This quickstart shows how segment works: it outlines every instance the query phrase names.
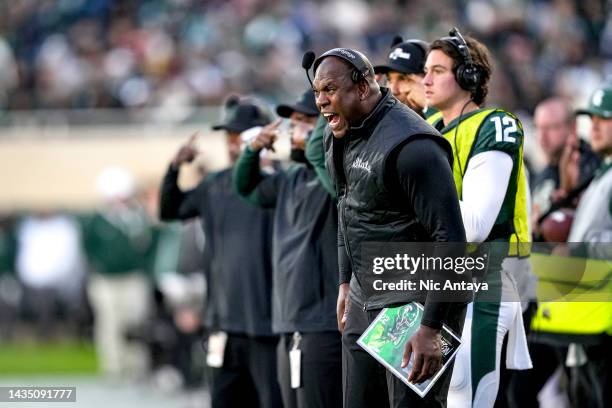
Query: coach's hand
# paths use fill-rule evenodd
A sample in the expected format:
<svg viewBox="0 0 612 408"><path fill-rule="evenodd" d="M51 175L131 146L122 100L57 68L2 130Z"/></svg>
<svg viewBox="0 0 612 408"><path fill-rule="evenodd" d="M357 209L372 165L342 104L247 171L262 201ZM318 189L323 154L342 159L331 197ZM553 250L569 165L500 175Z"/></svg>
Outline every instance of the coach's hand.
<svg viewBox="0 0 612 408"><path fill-rule="evenodd" d="M250 146L251 150L255 151L259 151L264 148L271 149L269 150L274 151L273 143L277 140L278 134L278 128L282 121L281 119L277 119L276 121L267 125L263 127L258 135L250 142Z"/></svg>
<svg viewBox="0 0 612 408"><path fill-rule="evenodd" d="M349 295L348 297L349 289L349 283L343 283L339 285L339 290L337 302L337 317L338 329L341 334L344 330L345 325L349 308Z"/></svg>
<svg viewBox="0 0 612 408"><path fill-rule="evenodd" d="M414 335L410 338L405 347L404 354L401 366L406 367L412 355L414 355L414 360L412 369L408 378L410 382L420 383L432 377L442 366L442 344L440 334L440 330L421 325Z"/></svg>
<svg viewBox="0 0 612 408"><path fill-rule="evenodd" d="M190 162L200 153L196 146L196 138L199 132L195 132L189 139L188 142L181 147L175 156L172 161L172 167L177 170L181 164Z"/></svg>

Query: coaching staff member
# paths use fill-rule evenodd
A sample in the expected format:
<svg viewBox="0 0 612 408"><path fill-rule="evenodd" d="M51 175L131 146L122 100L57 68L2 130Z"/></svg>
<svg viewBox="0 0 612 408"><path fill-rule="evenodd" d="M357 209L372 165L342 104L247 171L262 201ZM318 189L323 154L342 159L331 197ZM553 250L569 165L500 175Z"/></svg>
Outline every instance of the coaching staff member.
<svg viewBox="0 0 612 408"><path fill-rule="evenodd" d="M340 329L343 333L343 387L345 408L385 406L387 398L391 407L425 406L445 406L451 370L447 370L423 400L390 373L356 344L358 338L384 306L403 304L411 300L412 293L388 293L372 303L366 294L368 289L359 284L359 278L372 273L358 255L366 242L465 242L465 234L451 170L452 147L417 114L394 98L388 89L379 87L375 80L372 65L361 53L345 48L338 48L326 52L314 61L314 87L317 106L326 118L333 137L328 133L325 138L326 165L337 190L339 222L339 258L340 280L337 314ZM405 347L404 364L412 355L416 362L408 380L419 382L431 377L440 367L441 348L440 333L443 322L460 333L465 309L464 303L435 302L428 293L422 324Z"/></svg>
<svg viewBox="0 0 612 408"><path fill-rule="evenodd" d="M276 345L279 339L271 331L271 288L272 284L271 251L272 214L244 202L232 188L232 167L211 174L194 189L182 192L177 182L181 164L192 161L198 153L192 137L176 154L165 175L161 189L160 214L162 220L185 220L195 217L201 217L206 239L204 251L209 296L204 324L210 331L220 330L227 333L223 362L213 380L211 394L212 408L252 406L263 408L277 408L282 406L280 390L276 378ZM264 126L272 120L253 99L231 97L226 104L227 117L224 123L212 128L225 131L230 160L233 166L240 153L240 133L256 126Z"/></svg>
<svg viewBox="0 0 612 408"><path fill-rule="evenodd" d="M308 89L294 105L280 105L276 108L279 116L289 118L291 125L291 165L286 169L269 176L260 171L260 151L275 142L279 121L264 127L258 135L252 139L238 160L234 173L237 192L250 202L263 208L274 208L273 261L273 331L281 335L277 356L279 379L285 408L336 408L341 406L341 337L337 329L335 309L336 303L338 271L336 243L337 237L337 214L335 201L321 184L311 164L306 160L304 152L305 142L319 116L312 89ZM292 352L300 355L299 381L293 382L298 378L291 369Z"/></svg>

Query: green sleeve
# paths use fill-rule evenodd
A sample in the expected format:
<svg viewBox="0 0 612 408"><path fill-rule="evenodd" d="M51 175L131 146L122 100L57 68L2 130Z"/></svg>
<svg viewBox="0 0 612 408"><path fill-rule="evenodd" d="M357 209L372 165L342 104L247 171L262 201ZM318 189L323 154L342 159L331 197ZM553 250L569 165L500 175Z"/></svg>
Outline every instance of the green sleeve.
<svg viewBox="0 0 612 408"><path fill-rule="evenodd" d="M472 157L480 153L491 151L501 151L510 155L514 162L518 159L524 137L522 124L515 116L508 112L501 110L497 110L488 115L481 124L474 144L473 150L470 156Z"/></svg>
<svg viewBox="0 0 612 408"><path fill-rule="evenodd" d="M251 204L266 208L273 208L276 204L276 200L280 179L282 172L272 175L266 176L262 174L260 166L259 155L259 151L253 151L247 146L240 156L233 170L233 183L238 195L245 199Z"/></svg>
<svg viewBox="0 0 612 408"><path fill-rule="evenodd" d="M427 119L428 119L434 115L439 112L437 109L431 107L427 107L423 112L426 120Z"/></svg>
<svg viewBox="0 0 612 408"><path fill-rule="evenodd" d="M305 153L307 159L312 165L322 185L330 194L334 198L336 198L336 192L333 183L325 166L324 135L327 127L327 120L321 115L318 120L316 126L306 144Z"/></svg>

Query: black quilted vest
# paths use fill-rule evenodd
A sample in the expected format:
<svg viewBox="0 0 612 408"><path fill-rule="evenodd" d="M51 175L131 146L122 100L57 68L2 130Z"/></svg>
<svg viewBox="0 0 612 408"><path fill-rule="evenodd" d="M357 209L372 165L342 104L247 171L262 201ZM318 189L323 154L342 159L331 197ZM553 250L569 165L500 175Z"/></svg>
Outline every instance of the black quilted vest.
<svg viewBox="0 0 612 408"><path fill-rule="evenodd" d="M445 148L450 162L452 162L452 148L440 134L416 113L398 101L387 89L383 88L383 96L375 108L359 127L352 127L342 139L335 139L328 128L325 138L326 166L335 185L338 197L339 226L344 234L345 246L350 259L353 276L350 292L359 293L359 278L361 274L372 273L370 265L362 265L361 254L361 246L367 242L428 242L432 240L417 219L413 210L399 191L393 188L398 181L386 179L386 162L391 154L415 136L433 138ZM408 299L358 299L358 301L378 306L395 302L413 300Z"/></svg>

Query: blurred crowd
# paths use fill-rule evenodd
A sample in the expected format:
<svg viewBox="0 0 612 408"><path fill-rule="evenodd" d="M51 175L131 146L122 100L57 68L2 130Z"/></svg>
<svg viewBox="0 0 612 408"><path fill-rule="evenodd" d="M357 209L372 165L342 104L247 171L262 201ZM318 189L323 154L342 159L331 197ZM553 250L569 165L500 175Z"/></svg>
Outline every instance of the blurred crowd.
<svg viewBox="0 0 612 408"><path fill-rule="evenodd" d="M177 119L188 118L192 106L219 103L227 93L258 94L274 103L300 92L304 80L299 61L304 50L319 52L340 44L362 50L374 61L383 59L393 36L399 33L408 38L430 39L445 34L451 24L460 25L463 31L478 37L493 50L497 65L492 104L501 103L510 110L531 112L539 100L552 94L572 96L575 100L583 101L606 73L612 72L612 22L606 0L535 0L484 1L480 0L440 1L317 0L297 1L263 0L199 1L195 0L19 0L0 4L0 109L11 110L58 108L121 108L160 107L174 111Z"/></svg>

